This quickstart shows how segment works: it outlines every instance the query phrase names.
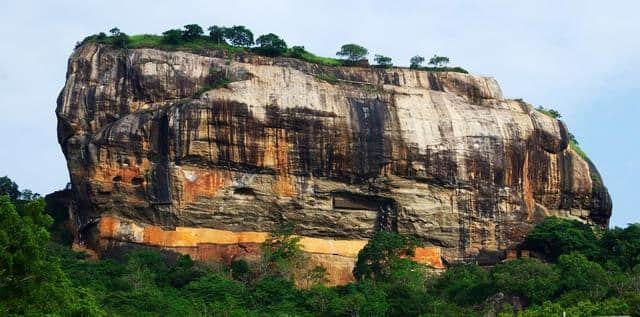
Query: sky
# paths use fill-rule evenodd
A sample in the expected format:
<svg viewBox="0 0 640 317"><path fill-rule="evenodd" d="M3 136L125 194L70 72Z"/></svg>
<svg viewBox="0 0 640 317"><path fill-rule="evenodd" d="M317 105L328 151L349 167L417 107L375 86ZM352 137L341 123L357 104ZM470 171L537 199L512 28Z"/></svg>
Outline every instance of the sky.
<svg viewBox="0 0 640 317"><path fill-rule="evenodd" d="M428 57L436 54L450 57L452 64L462 66L473 74L495 77L500 84L506 98L522 98L529 103L558 109L582 147L596 164L612 196L614 206L611 224L617 226L640 221L636 180L640 180L640 107L634 94L640 92L640 1L589 1L504 0L462 1L303 1L299 0L241 1L182 1L58 0L54 1L6 0L0 2L0 137L0 176L8 175L22 187L44 194L62 188L69 181L66 164L56 138L55 101L64 83L68 58L76 42L88 35L108 30L115 25L128 34L155 33L193 23L206 27L213 25L247 25L256 35L273 32L285 39L289 45L302 45L318 55L334 56L341 44L355 42L367 47L371 54L381 54L392 57L395 64L407 66L409 58L417 54Z"/></svg>

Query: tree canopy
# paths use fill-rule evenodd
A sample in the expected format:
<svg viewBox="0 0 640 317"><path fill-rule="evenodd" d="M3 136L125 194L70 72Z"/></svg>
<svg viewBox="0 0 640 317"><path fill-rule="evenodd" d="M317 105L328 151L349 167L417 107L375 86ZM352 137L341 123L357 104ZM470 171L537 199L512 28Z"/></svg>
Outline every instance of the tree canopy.
<svg viewBox="0 0 640 317"><path fill-rule="evenodd" d="M451 60L447 57L435 55L429 60L429 65L433 65L435 67L445 67L450 61Z"/></svg>
<svg viewBox="0 0 640 317"><path fill-rule="evenodd" d="M280 38L280 37L273 33L269 33L260 36L256 39L256 43L259 47L259 50L261 54L269 56L278 56L283 54L287 49L287 45L285 41Z"/></svg>
<svg viewBox="0 0 640 317"><path fill-rule="evenodd" d="M413 56L410 60L410 68L413 69L417 69L421 67L425 60L425 58L421 56L417 55L415 56Z"/></svg>
<svg viewBox="0 0 640 317"><path fill-rule="evenodd" d="M367 49L359 45L355 44L344 44L341 48L335 55L346 58L349 62L356 62L361 60L365 58L368 53Z"/></svg>
<svg viewBox="0 0 640 317"><path fill-rule="evenodd" d="M184 31L182 31L182 39L186 40L187 41L192 41L198 38L203 35L203 30L199 25L195 24L189 24L184 26Z"/></svg>
<svg viewBox="0 0 640 317"><path fill-rule="evenodd" d="M224 33L224 37L233 45L244 47L248 47L254 44L253 33L248 29L244 26L240 25L239 26L235 26L225 29Z"/></svg>
<svg viewBox="0 0 640 317"><path fill-rule="evenodd" d="M392 66L392 59L389 57L377 54L376 56L375 54L374 60L377 64L380 67L384 68L388 68Z"/></svg>

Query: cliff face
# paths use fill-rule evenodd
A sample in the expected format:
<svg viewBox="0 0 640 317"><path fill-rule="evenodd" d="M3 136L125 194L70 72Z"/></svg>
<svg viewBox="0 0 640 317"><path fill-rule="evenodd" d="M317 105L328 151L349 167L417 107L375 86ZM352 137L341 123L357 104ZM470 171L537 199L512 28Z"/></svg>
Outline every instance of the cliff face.
<svg viewBox="0 0 640 317"><path fill-rule="evenodd" d="M594 166L568 147L568 131L563 123L538 112L522 101L504 99L494 79L456 73L432 73L407 69L333 68L285 58L272 59L245 54L229 56L223 51L193 53L160 51L152 49L119 50L90 43L77 49L70 59L67 80L58 100L58 138L68 163L75 199L74 217L79 231L78 241L100 252L118 245L134 243L157 246L191 254L198 259L227 261L240 256L258 256L260 242L283 221L294 221L304 249L316 263L326 265L335 284L349 280L355 255L377 229L418 235L428 245L417 252L419 260L442 268L441 258L452 261L508 249L519 243L531 227L545 216L554 215L606 226L611 212L611 201ZM217 89L211 84L226 77L231 83ZM339 81L331 83L321 80L335 74Z"/></svg>

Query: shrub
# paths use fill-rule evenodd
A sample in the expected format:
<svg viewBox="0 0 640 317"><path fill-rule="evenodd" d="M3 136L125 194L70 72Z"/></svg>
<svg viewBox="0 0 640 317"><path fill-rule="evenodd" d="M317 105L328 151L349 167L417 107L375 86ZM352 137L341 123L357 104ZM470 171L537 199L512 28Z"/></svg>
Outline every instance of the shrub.
<svg viewBox="0 0 640 317"><path fill-rule="evenodd" d="M339 80L339 79L335 74L331 73L321 73L315 75L316 78L327 82L333 84L337 83Z"/></svg>
<svg viewBox="0 0 640 317"><path fill-rule="evenodd" d="M549 108L546 108L542 106L539 106L535 109L538 111L542 113L555 119L561 118L563 116L557 110Z"/></svg>

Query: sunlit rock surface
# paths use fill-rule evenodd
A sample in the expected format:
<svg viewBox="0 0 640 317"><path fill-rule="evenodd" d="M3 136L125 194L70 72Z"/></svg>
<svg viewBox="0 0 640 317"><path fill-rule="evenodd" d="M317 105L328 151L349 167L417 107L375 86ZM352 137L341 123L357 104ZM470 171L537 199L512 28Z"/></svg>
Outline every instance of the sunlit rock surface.
<svg viewBox="0 0 640 317"><path fill-rule="evenodd" d="M100 252L121 244L151 245L187 253L199 259L228 261L238 257L259 257L259 243L282 222L294 221L304 249L315 262L327 266L333 283L349 282L355 256L377 229L417 235L425 244L415 259L441 268L445 263L501 252L519 243L532 226L546 216L554 215L606 226L611 212L611 200L594 166L570 148L566 125L537 111L522 101L504 99L495 79L456 73L435 73L396 68L388 69L320 66L288 58L266 58L243 53L232 56L223 51L188 53L144 49L122 50L89 43L78 48L70 58L66 84L58 98L58 137L69 167L75 201L72 213L79 232L77 242ZM227 76L231 83L215 89L210 83ZM318 78L334 73L340 80L332 84Z"/></svg>

